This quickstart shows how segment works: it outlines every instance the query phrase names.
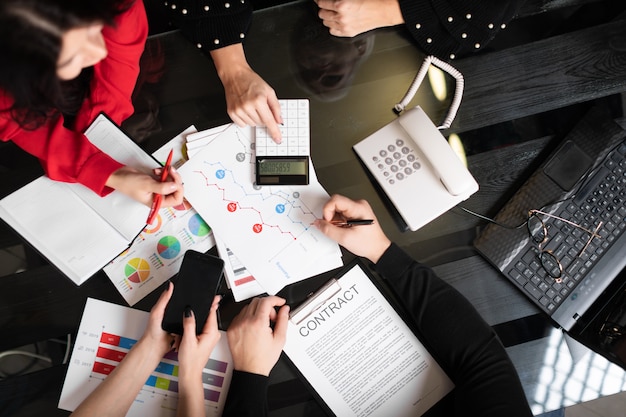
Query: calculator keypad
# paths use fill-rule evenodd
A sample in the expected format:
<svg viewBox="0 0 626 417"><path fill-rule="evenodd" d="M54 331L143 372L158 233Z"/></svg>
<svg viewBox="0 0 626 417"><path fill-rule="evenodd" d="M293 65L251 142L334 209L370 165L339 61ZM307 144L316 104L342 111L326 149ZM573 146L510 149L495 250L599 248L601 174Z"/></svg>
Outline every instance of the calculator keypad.
<svg viewBox="0 0 626 417"><path fill-rule="evenodd" d="M309 99L279 99L283 121L283 124L279 126L283 140L280 144L276 144L269 135L265 126L255 126L256 156L310 156L310 126L309 103Z"/></svg>
<svg viewBox="0 0 626 417"><path fill-rule="evenodd" d="M393 185L402 181L413 175L422 167L418 157L413 149L409 146L401 139L396 139L393 143L389 143L385 148L381 148L377 153L372 156L372 160L382 176L389 185Z"/></svg>

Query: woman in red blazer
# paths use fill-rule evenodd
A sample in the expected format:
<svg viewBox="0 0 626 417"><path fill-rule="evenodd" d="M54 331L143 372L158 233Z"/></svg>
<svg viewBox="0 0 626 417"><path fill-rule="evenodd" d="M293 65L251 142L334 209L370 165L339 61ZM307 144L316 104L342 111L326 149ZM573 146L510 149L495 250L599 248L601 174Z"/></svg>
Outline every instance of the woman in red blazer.
<svg viewBox="0 0 626 417"><path fill-rule="evenodd" d="M115 122L119 124L133 113L131 97L139 71L139 59L143 51L148 31L148 24L143 2L138 0L3 0L0 6L0 126L0 140L11 141L40 160L47 175L53 180L81 183L103 197L115 189L149 206L155 194L164 194L163 207L182 203L183 189L181 178L173 169L169 174L170 181L162 183L154 176L121 164L102 152L88 141L83 132L100 112L104 112Z"/></svg>

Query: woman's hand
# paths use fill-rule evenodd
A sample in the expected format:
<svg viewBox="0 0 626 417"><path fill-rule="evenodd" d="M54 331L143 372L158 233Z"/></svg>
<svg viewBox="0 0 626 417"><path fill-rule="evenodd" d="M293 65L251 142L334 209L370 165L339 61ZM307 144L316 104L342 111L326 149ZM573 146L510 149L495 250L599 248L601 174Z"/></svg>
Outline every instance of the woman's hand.
<svg viewBox="0 0 626 417"><path fill-rule="evenodd" d="M275 142L280 143L282 139L278 124L283 122L279 103L275 92L248 64L241 44L236 44L212 51L211 54L219 76L224 86L228 113L232 120L239 126L266 126L269 134Z"/></svg>
<svg viewBox="0 0 626 417"><path fill-rule="evenodd" d="M178 351L178 359L180 366L180 374L183 378L189 374L200 377L212 351L219 341L221 336L219 332L217 321L217 310L219 306L220 296L215 296L206 322L201 333L196 336L196 322L194 312L190 309L185 310L183 321L183 336L175 335L176 340L175 345Z"/></svg>
<svg viewBox="0 0 626 417"><path fill-rule="evenodd" d="M183 198L184 190L181 177L174 167L170 167L168 180L164 182L159 181L160 174L163 168L158 168L154 170L154 176L149 175L127 166L125 166L115 171L109 178L106 185L122 193L147 206L151 206L155 194L160 194L163 196L162 207L170 207L178 205L183 202Z"/></svg>
<svg viewBox="0 0 626 417"><path fill-rule="evenodd" d="M151 310L147 327L141 339L141 342L147 345L155 352L159 359L172 349L174 344L174 336L170 334L162 329L162 323L165 310L173 292L173 284L170 282L166 290L161 295Z"/></svg>
<svg viewBox="0 0 626 417"><path fill-rule="evenodd" d="M236 370L268 376L279 358L286 340L286 335L289 316L289 306L285 305L286 300L276 296L255 298L247 305L241 311L232 321L227 332L228 341ZM280 307L277 313L274 307ZM275 323L272 330L271 323Z"/></svg>

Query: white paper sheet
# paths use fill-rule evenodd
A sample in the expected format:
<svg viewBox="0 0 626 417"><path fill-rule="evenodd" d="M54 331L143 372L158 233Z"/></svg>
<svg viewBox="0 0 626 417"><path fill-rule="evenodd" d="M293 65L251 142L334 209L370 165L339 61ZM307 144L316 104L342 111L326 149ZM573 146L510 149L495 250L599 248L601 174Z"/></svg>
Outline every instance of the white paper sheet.
<svg viewBox="0 0 626 417"><path fill-rule="evenodd" d="M338 416L403 417L413 417L421 415L453 389L453 384L430 354L406 325L361 268L358 264L340 278L336 289L330 288L321 299L313 302L310 314L290 319L284 351L333 412Z"/></svg>
<svg viewBox="0 0 626 417"><path fill-rule="evenodd" d="M237 256L268 294L274 294L287 285L319 273L313 267L322 260L326 261L327 270L341 266L341 253L337 244L326 237L311 224L322 214L322 208L329 197L314 175L310 176L310 184L306 186L283 186L259 187L254 184L254 164L253 143L247 132L232 124L209 143L179 170L184 180L187 198L198 212L211 226L214 232Z"/></svg>
<svg viewBox="0 0 626 417"><path fill-rule="evenodd" d="M85 308L59 402L59 408L72 411L101 383L133 345L143 334L148 322L149 313L89 298ZM127 417L175 417L178 400L178 364L175 352L170 352L162 360L140 391L128 412ZM223 333L203 372L203 385L205 392L205 416L221 416L232 375L232 359L227 342L226 334Z"/></svg>

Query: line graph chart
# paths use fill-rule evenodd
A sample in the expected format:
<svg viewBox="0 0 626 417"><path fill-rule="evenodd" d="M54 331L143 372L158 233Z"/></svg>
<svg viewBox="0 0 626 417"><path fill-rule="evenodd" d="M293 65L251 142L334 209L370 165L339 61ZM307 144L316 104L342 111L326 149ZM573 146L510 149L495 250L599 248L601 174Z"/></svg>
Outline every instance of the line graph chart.
<svg viewBox="0 0 626 417"><path fill-rule="evenodd" d="M184 179L186 197L214 231L250 271L268 293L273 294L286 285L306 278L318 272L316 267L314 271L310 267L324 258L325 265L332 264L326 270L342 265L338 246L323 235L312 225L315 219L321 216L323 204L329 199L328 194L315 179L308 186L257 186L254 182L254 144L244 131L232 125L178 170Z"/></svg>

